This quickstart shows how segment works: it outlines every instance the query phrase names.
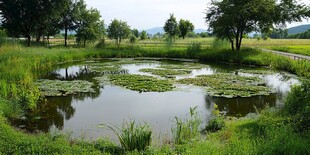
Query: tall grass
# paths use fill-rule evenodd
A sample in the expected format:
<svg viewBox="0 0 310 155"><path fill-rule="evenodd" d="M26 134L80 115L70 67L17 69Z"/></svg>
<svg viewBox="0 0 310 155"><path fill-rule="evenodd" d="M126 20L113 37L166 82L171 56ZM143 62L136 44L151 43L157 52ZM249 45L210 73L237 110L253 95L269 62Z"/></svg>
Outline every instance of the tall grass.
<svg viewBox="0 0 310 155"><path fill-rule="evenodd" d="M200 135L202 121L197 111L197 107L193 107L195 108L190 108L190 117L183 121L180 118L176 117L175 118L175 126L171 129L173 138L173 143L176 144L182 144L188 141L192 140L196 138Z"/></svg>
<svg viewBox="0 0 310 155"><path fill-rule="evenodd" d="M123 126L121 128L117 126L106 126L110 129L116 134L123 149L127 151L133 151L137 150L138 151L144 151L151 144L151 140L152 132L147 124L136 124L135 121L128 121L130 122L125 122Z"/></svg>

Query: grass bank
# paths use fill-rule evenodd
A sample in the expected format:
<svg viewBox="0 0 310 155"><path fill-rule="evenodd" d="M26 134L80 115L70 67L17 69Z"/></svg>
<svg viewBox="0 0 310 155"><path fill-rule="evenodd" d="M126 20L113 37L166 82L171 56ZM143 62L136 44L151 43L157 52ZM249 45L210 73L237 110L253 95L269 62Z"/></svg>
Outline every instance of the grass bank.
<svg viewBox="0 0 310 155"><path fill-rule="evenodd" d="M203 61L218 61L228 63L234 63L242 65L247 65L270 66L275 69L287 71L306 78L310 78L310 63L307 61L295 61L285 57L263 52L248 48L236 53L226 49L215 49L202 47L197 44L193 44L187 47L144 47L126 46L119 48L110 47L102 48L65 48L57 47L49 48L39 47L27 48L17 45L7 45L0 48L0 152L4 154L95 154L113 153L118 154L124 152L120 147L105 140L100 140L92 142L86 142L82 140L73 140L66 136L45 134L39 135L28 135L15 130L6 121L6 117L20 117L24 111L35 109L40 98L40 94L38 89L33 83L40 74L50 71L55 64L73 61L84 60L95 58L136 57L188 58L194 58ZM304 148L309 148L309 141L298 134L294 130L291 123L285 123L291 117L281 116L276 112L267 112L260 117L235 121L229 121L225 129L219 132L208 134L206 138L198 137L179 145L168 144L158 147L152 146L147 149L145 153L150 154L174 154L178 153L187 154L205 153L220 154L224 153L233 154L259 154L264 153L268 154L283 153L290 151L294 154L309 154L309 151ZM283 141L287 142L282 150ZM136 152L127 152L130 154L139 154Z"/></svg>

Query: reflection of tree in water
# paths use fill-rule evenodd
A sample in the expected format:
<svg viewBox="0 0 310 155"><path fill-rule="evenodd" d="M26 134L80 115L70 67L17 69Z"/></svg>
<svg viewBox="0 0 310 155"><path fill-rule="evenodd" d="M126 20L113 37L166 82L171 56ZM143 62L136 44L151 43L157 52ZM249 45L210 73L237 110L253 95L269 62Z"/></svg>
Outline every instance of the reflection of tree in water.
<svg viewBox="0 0 310 155"><path fill-rule="evenodd" d="M264 96L257 96L246 98L240 98L242 97L236 98L217 98L209 96L206 96L206 106L209 110L211 107L213 103L217 104L220 111L225 113L225 115L230 116L235 116L239 117L246 116L247 114L256 112L256 109L260 110L264 108L267 105L273 107L276 105L277 99L277 95L275 94L270 94L272 95Z"/></svg>
<svg viewBox="0 0 310 155"><path fill-rule="evenodd" d="M63 129L64 124L64 120L68 120L73 117L75 113L75 109L71 106L72 100L72 96L68 96L64 97L54 97L48 98L48 102L47 103L43 103L40 105L36 111L29 113L25 114L26 118L24 119L13 120L12 123L14 125L22 128L30 132L34 132L39 131L44 132L48 132L50 127L54 126L59 129Z"/></svg>

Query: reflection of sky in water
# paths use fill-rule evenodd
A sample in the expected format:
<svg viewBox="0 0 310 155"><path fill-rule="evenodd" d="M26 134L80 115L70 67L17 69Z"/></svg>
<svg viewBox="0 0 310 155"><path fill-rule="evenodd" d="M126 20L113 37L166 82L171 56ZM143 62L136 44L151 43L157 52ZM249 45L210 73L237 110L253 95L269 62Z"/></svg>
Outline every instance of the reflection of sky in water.
<svg viewBox="0 0 310 155"><path fill-rule="evenodd" d="M276 92L278 93L282 93L284 94L288 93L293 85L301 83L300 82L300 81L294 77L287 76L284 74L279 73L266 75L253 74L245 73L238 73L238 75L243 76L252 77L256 76L262 79L266 82L267 86L271 88Z"/></svg>
<svg viewBox="0 0 310 155"><path fill-rule="evenodd" d="M156 68L160 66L160 64L150 63L146 64L130 64L122 65L122 68L128 70L128 73L131 74L138 74L142 75L155 76L149 73L142 72L138 71L141 69L150 68Z"/></svg>
<svg viewBox="0 0 310 155"><path fill-rule="evenodd" d="M299 84L299 82L298 80L293 78L289 78L288 80L284 80L287 78L280 74L273 74L271 75L267 75L262 77L262 79L264 79L266 81L267 85L268 86L275 90L279 93L288 93L290 90L292 85Z"/></svg>
<svg viewBox="0 0 310 155"><path fill-rule="evenodd" d="M176 78L177 80L187 78L194 78L199 75L210 75L215 74L216 70L215 70L211 68L205 68L201 69L197 69L191 70L193 71L189 74L191 75L186 75L176 76Z"/></svg>
<svg viewBox="0 0 310 155"><path fill-rule="evenodd" d="M73 76L77 75L80 71L80 70L84 68L84 66L70 66L72 67L68 67L67 69L65 68L59 69L54 72L58 74L62 77L66 77L66 69L67 71L68 76Z"/></svg>

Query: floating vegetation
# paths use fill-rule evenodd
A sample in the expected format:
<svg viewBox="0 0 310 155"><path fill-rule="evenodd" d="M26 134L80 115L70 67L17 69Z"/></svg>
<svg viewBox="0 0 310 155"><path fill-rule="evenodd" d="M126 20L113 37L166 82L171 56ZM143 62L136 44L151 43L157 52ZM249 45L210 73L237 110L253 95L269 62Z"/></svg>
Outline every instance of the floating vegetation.
<svg viewBox="0 0 310 155"><path fill-rule="evenodd" d="M42 92L43 95L46 96L65 96L70 94L81 93L94 92L94 89L92 88L93 84L92 82L84 81L80 80L70 81L50 80L44 79L40 79L42 80L38 80L36 83L38 87Z"/></svg>
<svg viewBox="0 0 310 155"><path fill-rule="evenodd" d="M210 95L216 97L224 97L228 98L239 97L249 97L259 95L269 95L271 92L270 87L269 89L263 81L263 80L257 77L244 77L231 74L216 74L212 75L202 75L198 76L195 78L190 78L178 80L179 83L186 84L192 84L197 86L201 86L205 87Z"/></svg>
<svg viewBox="0 0 310 155"><path fill-rule="evenodd" d="M113 65L106 63L102 63L98 64L91 64L93 65L89 66L89 70L92 72L96 72L104 75L113 74L127 74L128 72L127 70L123 69L121 69L121 66L117 65Z"/></svg>
<svg viewBox="0 0 310 155"><path fill-rule="evenodd" d="M164 69L156 69L149 68L145 69L141 69L138 71L150 73L154 75L156 75L167 78L175 78L177 74L178 75L185 75L191 73L191 71L189 70L180 70Z"/></svg>
<svg viewBox="0 0 310 155"><path fill-rule="evenodd" d="M265 74L274 74L277 72L270 70L250 70L240 69L234 72L236 73L240 73L238 72L242 73L255 74L267 75Z"/></svg>
<svg viewBox="0 0 310 155"><path fill-rule="evenodd" d="M202 64L194 63L189 63L183 62L185 63L175 64L163 64L158 68L169 69L177 69L190 70L197 69L201 69L209 67L210 66Z"/></svg>
<svg viewBox="0 0 310 155"><path fill-rule="evenodd" d="M170 81L166 80L160 80L154 77L142 75L128 74L125 74L121 75L110 75L109 78L112 84L124 87L127 89L128 89L141 92L160 92L171 91L174 87L172 83Z"/></svg>

